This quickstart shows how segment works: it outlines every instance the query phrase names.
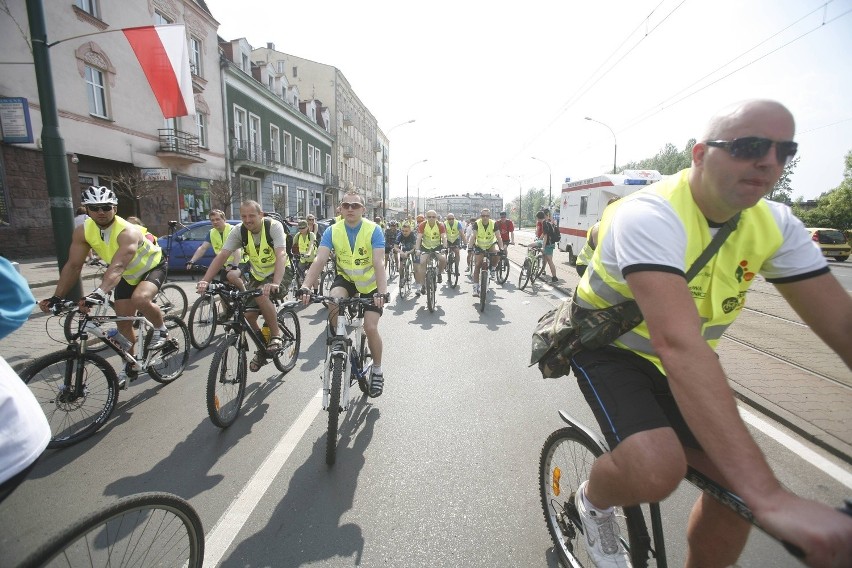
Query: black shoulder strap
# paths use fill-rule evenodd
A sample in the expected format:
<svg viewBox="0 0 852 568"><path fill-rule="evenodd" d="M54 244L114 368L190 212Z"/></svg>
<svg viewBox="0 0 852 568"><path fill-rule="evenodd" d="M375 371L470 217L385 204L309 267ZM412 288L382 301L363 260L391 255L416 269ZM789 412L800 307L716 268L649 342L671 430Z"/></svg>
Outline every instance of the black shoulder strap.
<svg viewBox="0 0 852 568"><path fill-rule="evenodd" d="M273 239L271 233L271 222L269 218L264 218L263 222L268 241L271 247L274 248L274 244ZM241 232L241 239L244 248L248 245L248 231L247 227L242 223L240 228Z"/></svg>
<svg viewBox="0 0 852 568"><path fill-rule="evenodd" d="M735 216L730 219L720 228L707 247L695 261L686 274L686 278L687 282L691 281L697 274L716 253L730 234L735 230L740 217L739 211Z"/></svg>

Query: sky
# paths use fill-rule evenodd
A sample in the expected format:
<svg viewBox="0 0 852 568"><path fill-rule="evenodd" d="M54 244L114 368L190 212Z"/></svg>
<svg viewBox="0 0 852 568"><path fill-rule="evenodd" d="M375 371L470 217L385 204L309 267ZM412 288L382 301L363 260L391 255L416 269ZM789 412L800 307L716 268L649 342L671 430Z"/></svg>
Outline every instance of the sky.
<svg viewBox="0 0 852 568"><path fill-rule="evenodd" d="M407 181L412 198L418 188L422 197L479 191L502 194L506 202L534 187L558 194L566 177L578 180L610 172L616 151L617 165L652 157L669 142L681 150L691 138L699 138L708 119L719 109L746 98L770 98L782 102L794 113L800 160L792 176L793 198L810 199L838 186L843 178L844 156L852 150L852 0L630 0L489 2L474 0L411 2L396 0L333 0L304 4L265 0L205 0L214 17L220 22L219 35L228 40L245 37L254 48L273 42L277 50L339 68L390 140L390 196L405 196Z"/></svg>

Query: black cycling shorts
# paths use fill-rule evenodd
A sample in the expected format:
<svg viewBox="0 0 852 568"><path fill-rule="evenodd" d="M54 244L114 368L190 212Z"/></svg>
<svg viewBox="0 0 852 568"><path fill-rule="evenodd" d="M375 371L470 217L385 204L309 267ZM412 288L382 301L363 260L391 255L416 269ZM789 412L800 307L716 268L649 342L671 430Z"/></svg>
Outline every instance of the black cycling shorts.
<svg viewBox="0 0 852 568"><path fill-rule="evenodd" d="M581 391L592 410L611 449L615 448L618 443L633 434L661 427L672 427L683 446L701 450L700 445L681 414L669 386L668 380L653 363L628 350L610 346L601 349L578 353L572 360L572 368Z"/></svg>
<svg viewBox="0 0 852 568"><path fill-rule="evenodd" d="M359 293L355 284L339 274L338 274L332 284L331 288L342 287L347 290L349 297L358 297L358 296L366 298L368 297L372 298L377 292L377 288L367 293ZM383 313L383 309L372 304L364 306L365 311L372 311L377 313L381 316Z"/></svg>
<svg viewBox="0 0 852 568"><path fill-rule="evenodd" d="M165 282L166 276L166 267L165 260L164 260L148 272L143 276L140 282L145 281L155 283L158 291ZM129 284L123 277L114 290L114 300L121 300L130 299L138 284L134 285Z"/></svg>

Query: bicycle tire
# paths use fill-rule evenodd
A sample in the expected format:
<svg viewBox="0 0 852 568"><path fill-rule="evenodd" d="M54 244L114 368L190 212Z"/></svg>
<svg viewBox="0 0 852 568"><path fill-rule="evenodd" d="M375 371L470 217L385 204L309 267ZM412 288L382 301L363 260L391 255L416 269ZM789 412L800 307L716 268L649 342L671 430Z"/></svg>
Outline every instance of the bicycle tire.
<svg viewBox="0 0 852 568"><path fill-rule="evenodd" d="M174 283L167 283L162 286L154 297L154 301L160 308L164 315L172 315L176 316L180 319L184 319L186 315L188 307L188 300L186 294L182 288Z"/></svg>
<svg viewBox="0 0 852 568"><path fill-rule="evenodd" d="M588 555L583 538L583 531L574 502L575 491L583 481L587 480L593 463L604 452L600 445L573 428L566 427L553 432L546 440L541 451L539 467L539 486L544 518L558 557L563 565L573 567L593 567L594 563ZM616 508L622 543L631 555L634 568L646 568L648 560L648 541L638 536L645 526L641 511L637 506L623 509Z"/></svg>
<svg viewBox="0 0 852 568"><path fill-rule="evenodd" d="M196 299L189 313L189 322L188 326L189 330L191 343L194 348L198 350L202 350L209 346L215 334L218 322L218 307L216 299L211 295L207 294L203 294Z"/></svg>
<svg viewBox="0 0 852 568"><path fill-rule="evenodd" d="M163 347L154 357L146 370L152 379L163 384L169 384L181 376L188 363L190 351L190 338L188 328L185 322L174 315L164 317L164 322L169 334L169 341L174 348ZM149 330L145 343L147 354L147 347L150 343L153 330Z"/></svg>
<svg viewBox="0 0 852 568"><path fill-rule="evenodd" d="M102 356L92 353L78 354L71 350L63 350L46 355L37 359L21 371L20 376L38 401L50 425L51 437L48 447L52 449L68 447L91 436L109 419L118 399L118 383L115 370ZM78 369L85 374L85 394L78 397L65 394L64 379L66 373L75 373ZM82 361L82 369L73 363Z"/></svg>
<svg viewBox="0 0 852 568"><path fill-rule="evenodd" d="M507 257L501 257L497 265L496 275L497 277L496 279L499 284L504 284L507 280L509 275L510 269L510 265Z"/></svg>
<svg viewBox="0 0 852 568"><path fill-rule="evenodd" d="M327 269L322 272L320 283L320 293L323 295L329 295L333 282L335 278L335 273Z"/></svg>
<svg viewBox="0 0 852 568"><path fill-rule="evenodd" d="M392 280L396 276L397 272L397 264L395 258L392 253L388 259L388 272L387 279Z"/></svg>
<svg viewBox="0 0 852 568"><path fill-rule="evenodd" d="M326 462L328 466L334 465L336 458L336 450L337 444L339 416L342 410L340 404L342 383L345 364L344 355L336 355L331 357L330 364L331 382L329 392L329 404L327 409L328 415L328 425L326 449Z"/></svg>
<svg viewBox="0 0 852 568"><path fill-rule="evenodd" d="M528 257L524 262L520 270L518 284L519 290L524 290L530 280L530 261Z"/></svg>
<svg viewBox="0 0 852 568"><path fill-rule="evenodd" d="M229 334L214 355L208 375L206 398L208 414L213 424L222 429L229 427L237 419L245 393L247 373L247 361L246 350L240 343L240 339L237 335Z"/></svg>
<svg viewBox="0 0 852 568"><path fill-rule="evenodd" d="M78 327L76 323L80 313L77 311L70 311L63 319L63 329L65 340L69 342L74 341L73 335L77 332ZM99 316L115 316L114 303L110 298L108 303L90 307L90 315ZM108 349L107 343L91 336L86 348L87 352L99 352ZM108 333L113 328L117 327L115 321L106 321L99 324L104 333Z"/></svg>
<svg viewBox="0 0 852 568"><path fill-rule="evenodd" d="M300 345L300 326L298 316L292 308L282 307L277 311L277 318L280 332L282 336L284 344L282 348L272 358L277 369L283 373L287 373L294 368L298 358Z"/></svg>
<svg viewBox="0 0 852 568"><path fill-rule="evenodd" d="M359 356L363 373L363 378L359 377L358 382L359 389L365 394L369 394L369 377L371 368L373 364L373 360L365 333L362 328L360 335L359 346Z"/></svg>
<svg viewBox="0 0 852 568"><path fill-rule="evenodd" d="M136 566L142 568L158 566L187 566L191 568L201 568L204 557L204 529L199 515L187 501L170 493L152 492L128 496L81 519L43 545L21 564L23 568L31 568L56 565L67 566Z"/></svg>
<svg viewBox="0 0 852 568"><path fill-rule="evenodd" d="M455 289L458 283L458 268L456 265L458 257L456 253L451 252L448 259L447 270L447 281L451 288Z"/></svg>
<svg viewBox="0 0 852 568"><path fill-rule="evenodd" d="M488 273L489 267L484 263L480 270L480 274L479 278L480 282L480 295L479 300L480 312L484 313L486 304L487 296L489 274Z"/></svg>
<svg viewBox="0 0 852 568"><path fill-rule="evenodd" d="M544 260L543 254L537 257L538 267L538 272L536 276L537 279L540 279L544 273L546 268L546 263Z"/></svg>
<svg viewBox="0 0 852 568"><path fill-rule="evenodd" d="M436 284L436 280L435 269L431 268L427 277L426 283L427 301L427 307L430 313L433 313L435 309Z"/></svg>

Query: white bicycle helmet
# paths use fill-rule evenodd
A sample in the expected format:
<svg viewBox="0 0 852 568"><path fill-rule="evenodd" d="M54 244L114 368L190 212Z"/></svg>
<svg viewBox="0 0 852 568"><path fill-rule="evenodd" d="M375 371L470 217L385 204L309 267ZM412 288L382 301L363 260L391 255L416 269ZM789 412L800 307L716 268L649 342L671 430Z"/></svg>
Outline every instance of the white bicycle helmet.
<svg viewBox="0 0 852 568"><path fill-rule="evenodd" d="M118 200L116 194L110 189L104 186L97 187L95 186L90 186L89 188L83 191L81 202L84 205L107 204L118 205Z"/></svg>

